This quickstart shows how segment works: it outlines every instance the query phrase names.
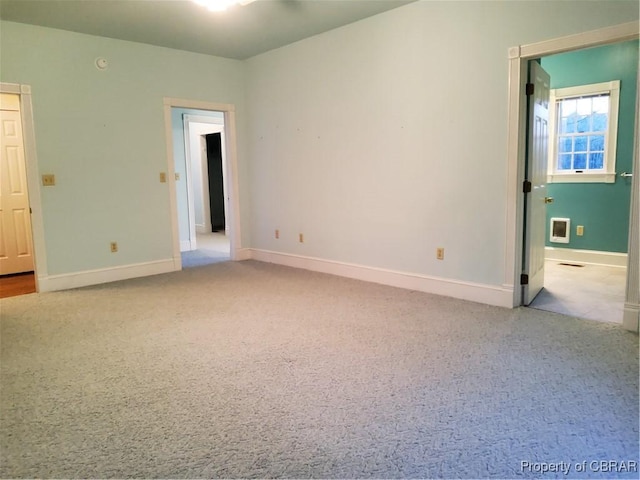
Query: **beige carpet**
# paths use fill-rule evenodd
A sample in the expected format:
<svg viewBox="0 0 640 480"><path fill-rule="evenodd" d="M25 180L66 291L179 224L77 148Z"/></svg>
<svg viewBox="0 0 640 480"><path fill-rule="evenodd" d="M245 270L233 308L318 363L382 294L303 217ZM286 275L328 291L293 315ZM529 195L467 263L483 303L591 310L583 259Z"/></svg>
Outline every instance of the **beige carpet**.
<svg viewBox="0 0 640 480"><path fill-rule="evenodd" d="M544 462L638 461L638 336L616 326L530 309L509 310L256 262L220 263L164 275L63 292L35 294L1 300L0 405L1 449L0 478L539 478ZM637 472L605 472L592 470L587 472L570 471L568 477L637 478Z"/></svg>

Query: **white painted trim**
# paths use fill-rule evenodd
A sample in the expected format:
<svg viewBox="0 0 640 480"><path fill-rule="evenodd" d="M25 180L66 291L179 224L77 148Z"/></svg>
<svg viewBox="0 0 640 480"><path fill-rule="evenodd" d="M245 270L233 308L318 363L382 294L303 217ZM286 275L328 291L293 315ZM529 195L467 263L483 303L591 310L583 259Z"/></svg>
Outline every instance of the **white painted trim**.
<svg viewBox="0 0 640 480"><path fill-rule="evenodd" d="M40 179L36 149L35 130L32 103L31 86L23 84L0 83L0 92L20 95L20 109L22 124L28 193L31 212L32 240L33 244L34 266L37 292L42 290L38 276L46 276L48 271L42 204L40 192Z"/></svg>
<svg viewBox="0 0 640 480"><path fill-rule="evenodd" d="M222 118L205 116L203 115L185 114L184 117L187 121L197 123L203 123L224 126L224 119Z"/></svg>
<svg viewBox="0 0 640 480"><path fill-rule="evenodd" d="M174 179L175 175L172 132L171 107L218 111L223 112L224 116L227 171L229 176L228 186L229 212L227 219L229 224L228 235L230 242L230 254L231 260L240 260L241 240L240 204L238 182L235 110L235 105L166 97L163 100L164 110L167 163L169 178ZM173 256L175 261L179 263L181 269L179 230L175 181L171 181L169 190L170 200L170 211L172 230Z"/></svg>
<svg viewBox="0 0 640 480"><path fill-rule="evenodd" d="M187 116L185 114L182 119L183 133L183 138L185 153L185 180L187 196L187 212L189 231L189 241L190 249L195 249L194 241L196 237L195 210L195 205L194 196L192 190L193 181L191 151L190 142L190 123ZM185 242L181 240L181 246ZM174 169L175 167L175 157L174 159Z"/></svg>
<svg viewBox="0 0 640 480"><path fill-rule="evenodd" d="M257 249L251 249L251 258L259 261L319 272L417 291L429 293L503 307L511 308L512 290L508 287L498 286L459 281L411 273L390 270L355 264L265 250Z"/></svg>
<svg viewBox="0 0 640 480"><path fill-rule="evenodd" d="M623 327L628 330L636 332L640 331L640 207L640 181L637 176L640 171L640 140L638 134L638 123L640 119L640 64L638 70L636 103L635 108L635 119L636 123L634 143L633 164L633 171L637 173L631 179L631 201L629 223L629 237L628 242L629 250L627 269L627 282L625 294L625 304L623 318Z"/></svg>
<svg viewBox="0 0 640 480"><path fill-rule="evenodd" d="M626 267L628 257L626 253L611 252L564 248L545 247L545 258L548 260L563 262L620 267Z"/></svg>
<svg viewBox="0 0 640 480"><path fill-rule="evenodd" d="M181 240L180 243L180 251L183 252L188 251L195 250L195 248L189 240Z"/></svg>
<svg viewBox="0 0 640 480"><path fill-rule="evenodd" d="M506 224L504 285L510 287L513 293L512 306L520 306L522 298L519 279L521 271L523 250L523 203L522 184L524 180L525 140L525 120L526 102L524 86L526 79L526 67L529 60L553 54L602 45L617 43L640 38L640 26L638 22L630 22L597 30L522 46L508 48L509 70L508 103L507 166L507 196L505 218ZM638 290L638 281L627 275L627 288ZM630 236L629 251L640 248L637 239ZM630 224L630 231L634 230L633 222L638 222L632 218ZM632 190L637 189L640 182L636 182Z"/></svg>
<svg viewBox="0 0 640 480"><path fill-rule="evenodd" d="M622 325L626 330L632 331L637 333L639 331L640 319L640 305L636 304L626 303L624 305Z"/></svg>
<svg viewBox="0 0 640 480"><path fill-rule="evenodd" d="M586 173L554 174L548 174L547 179L548 183L615 183L616 179L616 172L612 173Z"/></svg>
<svg viewBox="0 0 640 480"><path fill-rule="evenodd" d="M589 31L563 37L520 46L520 58L531 59L585 48L592 47L638 39L639 33L639 23L635 21L602 28L597 30Z"/></svg>
<svg viewBox="0 0 640 480"><path fill-rule="evenodd" d="M57 291L129 279L171 272L178 270L175 259L168 259L151 262L135 264L63 274L46 276L47 275L39 275L40 292Z"/></svg>
<svg viewBox="0 0 640 480"><path fill-rule="evenodd" d="M252 250L248 248L243 248L236 251L236 256L235 260L240 261L248 260L252 259Z"/></svg>

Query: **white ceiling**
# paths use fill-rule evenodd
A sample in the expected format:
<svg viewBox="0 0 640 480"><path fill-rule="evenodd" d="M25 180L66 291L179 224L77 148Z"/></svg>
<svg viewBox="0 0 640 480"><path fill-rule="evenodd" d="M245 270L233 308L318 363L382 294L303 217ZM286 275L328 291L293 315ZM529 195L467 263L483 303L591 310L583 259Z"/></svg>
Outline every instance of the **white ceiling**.
<svg viewBox="0 0 640 480"><path fill-rule="evenodd" d="M0 0L0 17L4 20L37 25L195 52L236 59L244 59L406 4L416 0L259 0L244 6L236 6L224 12L213 13L188 0Z"/></svg>

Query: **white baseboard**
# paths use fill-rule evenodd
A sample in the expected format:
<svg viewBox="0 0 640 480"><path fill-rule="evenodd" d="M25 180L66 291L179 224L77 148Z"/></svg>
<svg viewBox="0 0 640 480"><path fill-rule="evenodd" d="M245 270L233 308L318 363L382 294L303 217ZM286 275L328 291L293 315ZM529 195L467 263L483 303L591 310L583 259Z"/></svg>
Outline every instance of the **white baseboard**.
<svg viewBox="0 0 640 480"><path fill-rule="evenodd" d="M513 288L453 280L411 273L395 271L360 265L257 249L251 249L251 258L260 261L325 273L391 286L467 300L492 305L509 308L513 308Z"/></svg>
<svg viewBox="0 0 640 480"><path fill-rule="evenodd" d="M251 249L247 248L240 248L235 250L235 254L232 255L232 260L236 261L240 261L252 259L253 258L252 251Z"/></svg>
<svg viewBox="0 0 640 480"><path fill-rule="evenodd" d="M545 258L549 260L587 264L623 267L627 267L627 253L608 252L587 250L550 247L545 247Z"/></svg>
<svg viewBox="0 0 640 480"><path fill-rule="evenodd" d="M640 329L640 305L634 304L625 303L624 307L623 316L623 320L622 324L623 328L637 333Z"/></svg>
<svg viewBox="0 0 640 480"><path fill-rule="evenodd" d="M167 259L165 260L120 266L108 268L77 272L67 274L38 276L38 291L43 292L63 290L104 283L171 272L181 269L174 259Z"/></svg>

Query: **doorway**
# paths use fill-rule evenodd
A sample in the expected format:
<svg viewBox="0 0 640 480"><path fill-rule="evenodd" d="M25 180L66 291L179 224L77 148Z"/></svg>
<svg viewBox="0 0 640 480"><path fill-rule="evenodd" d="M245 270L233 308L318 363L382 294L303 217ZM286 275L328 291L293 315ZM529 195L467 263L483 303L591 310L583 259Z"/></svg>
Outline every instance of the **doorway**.
<svg viewBox="0 0 640 480"><path fill-rule="evenodd" d="M174 113L181 113L184 130L184 138L186 173L186 190L189 206L188 211L189 233L190 237L188 242L181 242L182 267L201 266L230 260L230 243L226 220L228 207L227 196L227 181L225 128L223 112L213 112L198 110L189 110L184 113L186 109L174 109Z"/></svg>
<svg viewBox="0 0 640 480"><path fill-rule="evenodd" d="M0 84L0 109L1 113L0 126L1 144L0 161L0 211L3 234L0 240L0 298L37 292L36 267L30 191L37 190L38 186L32 181L37 177L34 173L33 129L31 112L30 89L26 86L10 84ZM39 207L39 196L34 194L34 203Z"/></svg>
<svg viewBox="0 0 640 480"><path fill-rule="evenodd" d="M554 124L560 127L561 142L550 142L550 181L546 190L553 202L547 205L544 288L529 306L597 321L618 323L622 321L625 292L629 213L631 198L631 178L619 174L632 172L634 109L634 98L638 76L638 42L630 41L577 50L543 57L539 60L542 67L550 74L552 91L563 105L562 122L554 122L555 118L550 118L550 140L556 138ZM565 168L573 166L567 160L575 160L575 167L580 173L569 173L554 166L556 159L553 145L562 147ZM552 236L550 231L551 218L556 218L555 224L567 229L563 237ZM603 153L598 153L598 140L606 138L608 147ZM601 169L581 170L592 165ZM610 116L608 123L596 121ZM595 148L595 153L580 153ZM598 132L606 128L606 137ZM583 166L581 161L592 160ZM551 106L556 103L552 95Z"/></svg>
<svg viewBox="0 0 640 480"><path fill-rule="evenodd" d="M165 99L165 123L170 178L176 179L170 185L170 193L173 229L174 261L176 269L220 261L241 259L239 202L237 184L237 170L235 136L235 110L233 105L175 99ZM219 140L217 163L220 175L215 183L209 180L209 160L207 156L207 135L217 135ZM219 231L213 233L211 192L216 200L216 215L221 202L224 222L221 230L219 220L217 226Z"/></svg>
<svg viewBox="0 0 640 480"><path fill-rule="evenodd" d="M553 54L638 39L639 35L637 23L628 23L599 30L524 46L509 49L509 111L508 156L509 200L507 210L507 223L509 227L507 243L506 281L513 280L513 306L523 305L523 278L527 272L523 272L524 259L527 252L524 247L525 243L526 229L524 212L525 166L526 96L525 84L527 77L527 67L530 60ZM638 284L638 272L640 265L638 258L638 223L636 205L639 187L635 177L632 182L632 212L630 216L628 250L629 271L626 276L626 288L623 327L634 331L638 330L640 291ZM633 159L635 169L637 170L638 156L637 149Z"/></svg>
<svg viewBox="0 0 640 480"><path fill-rule="evenodd" d="M546 205L545 266L544 288L529 306L536 308L604 322L622 323L625 294L626 268L631 185L631 178L618 175L632 171L635 108L638 62L638 42L630 41L560 53L539 58L540 65L550 74L552 94L550 106L553 113L556 103L562 107L550 122L548 195L552 202ZM551 236L550 227L552 218L567 231L561 237ZM556 165L557 157L554 147L561 149L563 162ZM607 133L612 139L598 147L598 142L607 138ZM601 66L597 69L593 68L594 63ZM561 141L554 141L558 134Z"/></svg>

